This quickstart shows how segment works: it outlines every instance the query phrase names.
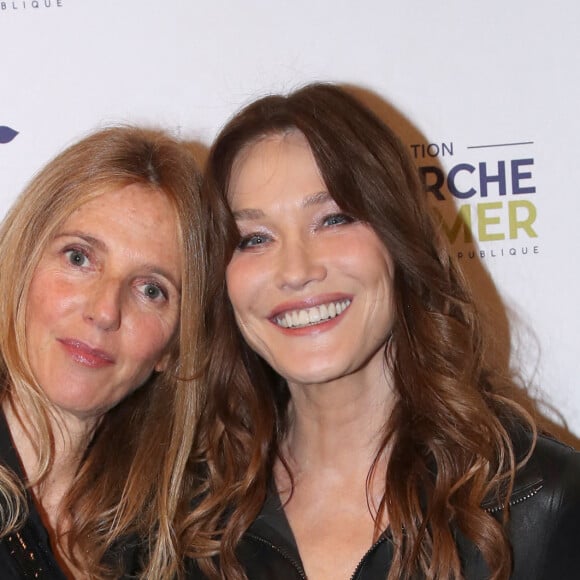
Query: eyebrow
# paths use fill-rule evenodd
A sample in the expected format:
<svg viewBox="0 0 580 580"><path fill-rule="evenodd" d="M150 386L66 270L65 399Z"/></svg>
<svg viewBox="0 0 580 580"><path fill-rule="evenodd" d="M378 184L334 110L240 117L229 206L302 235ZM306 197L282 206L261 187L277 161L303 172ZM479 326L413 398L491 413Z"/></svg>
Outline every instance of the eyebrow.
<svg viewBox="0 0 580 580"><path fill-rule="evenodd" d="M84 232L74 230L76 231L67 231L57 234L53 239L57 240L57 239L65 237L77 237L83 240L90 245L105 253L108 253L108 249L105 243L101 240ZM166 278L181 294L181 284L178 284L173 275L167 270L155 264L145 263L147 264L143 264L143 269L152 274L160 275Z"/></svg>
<svg viewBox="0 0 580 580"><path fill-rule="evenodd" d="M326 191L320 191L308 196L301 202L300 207L305 208L324 204L329 202L334 202L334 200L330 194ZM247 208L239 210L233 211L234 218L241 221L248 220L248 221L260 219L265 217L265 213L260 209Z"/></svg>
<svg viewBox="0 0 580 580"><path fill-rule="evenodd" d="M80 238L86 242L90 245L94 246L101 250L105 252L107 251L107 247L103 241L98 238L77 230L71 231L64 231L54 236L55 240L60 238L67 237L76 237Z"/></svg>

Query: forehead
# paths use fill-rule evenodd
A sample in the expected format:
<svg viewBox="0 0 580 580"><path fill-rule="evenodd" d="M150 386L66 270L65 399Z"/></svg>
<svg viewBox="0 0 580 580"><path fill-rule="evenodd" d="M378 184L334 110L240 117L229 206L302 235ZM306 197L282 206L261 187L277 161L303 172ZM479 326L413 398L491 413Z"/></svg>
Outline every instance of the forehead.
<svg viewBox="0 0 580 580"><path fill-rule="evenodd" d="M178 269L183 247L181 229L176 209L167 194L160 190L136 184L107 190L93 197L74 210L55 230L54 236L71 233L85 235L101 240L101 245L115 251L133 254L152 261L166 261Z"/></svg>
<svg viewBox="0 0 580 580"><path fill-rule="evenodd" d="M307 140L302 133L295 131L285 133L270 135L248 145L238 154L233 165L227 199L234 208L274 198L281 200L296 197L310 196L325 191L326 187Z"/></svg>
<svg viewBox="0 0 580 580"><path fill-rule="evenodd" d="M284 131L263 134L251 140L243 146L235 156L232 171L232 175L250 159L264 151L273 151L276 147L291 146L289 145L309 147L308 141L302 132L297 129L289 129Z"/></svg>
<svg viewBox="0 0 580 580"><path fill-rule="evenodd" d="M176 219L176 212L172 202L164 191L139 184L131 184L98 191L83 201L63 220L65 224L72 221L88 222L106 220L126 225L131 223L140 228L153 228L156 223L162 225L167 222L174 223Z"/></svg>

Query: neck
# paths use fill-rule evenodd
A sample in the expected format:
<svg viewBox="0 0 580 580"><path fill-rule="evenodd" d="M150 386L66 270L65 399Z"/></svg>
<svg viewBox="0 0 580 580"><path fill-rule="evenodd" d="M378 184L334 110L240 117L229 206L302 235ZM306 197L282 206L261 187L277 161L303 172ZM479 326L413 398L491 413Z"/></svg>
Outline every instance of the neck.
<svg viewBox="0 0 580 580"><path fill-rule="evenodd" d="M291 400L289 411L290 427L284 447L292 469L297 474L304 471L326 469L340 470L344 467L351 471L358 469L366 475L379 450L381 436L394 404L394 395L388 378L382 368L380 373L359 373L328 383L312 385L290 384Z"/></svg>
<svg viewBox="0 0 580 580"><path fill-rule="evenodd" d="M5 401L2 406L14 445L19 456L26 478L31 485L30 490L42 521L50 537L55 557L69 577L86 577L85 573L76 567L71 558L65 537L69 530L70 520L63 512L63 500L70 489L84 453L97 424L97 420L92 418L85 419L59 412L55 409L48 409L49 428L53 437L52 453L48 467L43 467L42 463L46 463L46 448L43 452L34 444L35 434L31 428L32 422L29 416L21 406L10 401Z"/></svg>
<svg viewBox="0 0 580 580"><path fill-rule="evenodd" d="M69 489L96 424L95 419L85 420L62 413L49 413L49 427L53 435L53 447L52 460L47 471L42 467L38 446L34 444L36 438L31 426L31 420L26 412L15 403L8 401L3 403L3 408L13 441L27 479L31 484L31 490L49 528L56 529L56 523L60 510L61 501Z"/></svg>

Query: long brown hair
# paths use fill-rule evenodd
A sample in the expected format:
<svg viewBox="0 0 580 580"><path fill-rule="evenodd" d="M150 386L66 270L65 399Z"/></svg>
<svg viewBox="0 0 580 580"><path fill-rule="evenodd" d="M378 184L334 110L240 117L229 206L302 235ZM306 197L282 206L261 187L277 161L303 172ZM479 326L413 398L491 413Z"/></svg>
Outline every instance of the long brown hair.
<svg viewBox="0 0 580 580"><path fill-rule="evenodd" d="M394 262L394 326L385 353L397 397L392 416L386 417L382 443L368 478L383 477L386 486L376 521L387 511L395 552L388 579L409 578L421 573L429 578L461 578L461 564L453 535L456 528L478 547L489 566L491 578L507 578L510 570L510 546L502 525L480 506L486 496L510 488L517 465L508 430L511 421L520 420L534 428L532 419L512 398L512 379L494 370L487 360L484 333L467 285L433 219L416 170L407 151L389 127L341 87L314 83L286 96L267 96L247 106L224 127L210 151L202 190L212 273L209 284L207 325L212 339L207 381L208 396L193 460L201 480L197 490L201 499L189 520L191 549L206 573L231 578L244 578L234 554L236 544L259 511L265 497L274 459L286 430L287 386L246 344L237 329L225 285L225 270L239 237L227 200L232 168L241 151L263 137L299 130L308 142L330 195L342 209L371 226L389 251ZM378 458L388 444L392 448L386 473L378 473ZM221 573L217 571L209 556L219 553Z"/></svg>
<svg viewBox="0 0 580 580"><path fill-rule="evenodd" d="M92 134L66 149L36 175L7 214L0 230L0 289L4 298L0 303L0 401L10 402L26 414L19 417L36 446L41 482L52 466L54 434L50 428L48 400L35 380L27 358L24 322L29 284L41 254L57 228L76 208L104 192L134 184L163 193L173 205L179 230L182 271L180 323L171 348L171 357L166 371L152 374L148 382L105 414L91 440L71 488L66 496L64 513L73 524L67 536L70 555L82 553L91 577L117 577L119 573L105 555L119 542L131 535L144 539L143 553L148 555L148 566L144 574L152 578L172 577L177 567L176 549L172 526L177 513L187 508L182 490L190 485L184 473L194 431L198 392L194 378L198 370L197 360L203 279L206 268L203 260L199 194L200 176L193 154L187 145L160 131L123 126L104 129ZM0 536L20 527L26 512L22 491L6 469L0 475L0 492L5 499L0 516Z"/></svg>

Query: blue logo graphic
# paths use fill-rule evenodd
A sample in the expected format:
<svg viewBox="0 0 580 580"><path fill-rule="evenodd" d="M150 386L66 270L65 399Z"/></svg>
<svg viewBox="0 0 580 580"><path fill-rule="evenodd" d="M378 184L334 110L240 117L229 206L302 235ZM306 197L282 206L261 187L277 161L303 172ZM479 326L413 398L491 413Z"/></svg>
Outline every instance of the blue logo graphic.
<svg viewBox="0 0 580 580"><path fill-rule="evenodd" d="M10 127L6 126L0 126L0 144L6 144L12 141L19 133Z"/></svg>

